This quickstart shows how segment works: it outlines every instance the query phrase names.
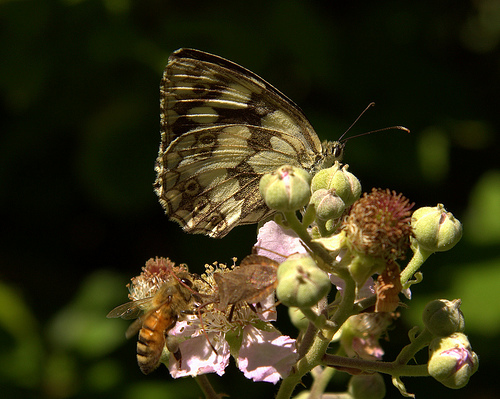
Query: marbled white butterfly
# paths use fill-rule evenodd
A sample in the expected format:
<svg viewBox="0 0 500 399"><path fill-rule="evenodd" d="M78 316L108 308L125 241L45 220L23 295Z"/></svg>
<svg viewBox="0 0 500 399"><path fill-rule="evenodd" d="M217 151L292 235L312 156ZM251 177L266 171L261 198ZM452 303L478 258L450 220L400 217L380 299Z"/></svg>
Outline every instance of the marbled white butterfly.
<svg viewBox="0 0 500 399"><path fill-rule="evenodd" d="M273 213L264 203L259 192L259 181L261 176L285 164L301 167L313 173L332 164L341 158L345 142L321 142L307 119L298 106L271 85L255 74L239 65L215 55L192 49L179 49L170 56L161 83L160 91L161 119L161 143L155 169L157 176L154 186L160 202L171 219L177 221L188 233L202 233L217 238L224 237L234 226L255 223L269 216Z"/></svg>

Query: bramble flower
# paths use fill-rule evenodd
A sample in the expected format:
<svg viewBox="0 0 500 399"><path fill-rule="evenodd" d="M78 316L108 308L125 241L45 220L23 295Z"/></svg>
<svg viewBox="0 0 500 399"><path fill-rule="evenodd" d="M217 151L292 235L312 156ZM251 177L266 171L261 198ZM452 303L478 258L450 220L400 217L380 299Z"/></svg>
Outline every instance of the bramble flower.
<svg viewBox="0 0 500 399"><path fill-rule="evenodd" d="M350 317L342 327L341 332L340 341L348 356L353 357L357 357L368 360L381 360L384 352L379 343L379 339L386 333L388 328L392 323L394 317L393 314L386 312L377 312L375 313L363 313L356 315Z"/></svg>
<svg viewBox="0 0 500 399"><path fill-rule="evenodd" d="M169 258L157 257L155 259L150 258L142 268L141 274L131 279L132 283L127 285L129 289L129 300L138 300L153 296L160 286L161 286L172 277L172 273L176 275L188 271L187 264L181 264L177 266Z"/></svg>
<svg viewBox="0 0 500 399"><path fill-rule="evenodd" d="M351 275L358 286L363 285L367 278L376 273L383 273L388 264L403 258L409 246L412 233L410 211L413 205L401 194L397 194L388 190L374 189L370 194L366 194L359 200L355 202L343 224L343 230L346 235L346 244L353 256L348 267Z"/></svg>
<svg viewBox="0 0 500 399"><path fill-rule="evenodd" d="M264 309L256 311L257 306L252 306L242 301L235 304L230 304L227 309L218 309L218 303L209 301L200 311L201 320L197 319L184 324L180 323L169 333L183 339L178 345L183 357L182 364L171 358L168 367L173 378L192 376L214 372L220 375L224 374L224 369L228 365L230 356L234 357L239 368L247 378L254 380L275 383L288 375L296 361L295 340L282 334L270 324L270 320L275 319L274 299L271 306L267 303L261 304ZM214 298L217 294L214 273L230 273L231 269L222 264L206 265L206 273L202 275L203 284L198 287L201 295L207 298Z"/></svg>
<svg viewBox="0 0 500 399"><path fill-rule="evenodd" d="M348 172L348 165L341 166L339 162L335 162L334 165L329 168L321 170L317 173L314 176L311 183L311 191L314 192L321 189L329 190L334 189L336 194L341 198L346 207L351 205L361 196L361 185L359 181L352 173Z"/></svg>
<svg viewBox="0 0 500 399"><path fill-rule="evenodd" d="M353 399L383 399L386 393L385 384L382 376L378 372L373 374L363 375L356 375L352 376L349 382L348 387L348 391Z"/></svg>
<svg viewBox="0 0 500 399"><path fill-rule="evenodd" d="M438 300L433 300L427 304L423 312L422 318L425 326L433 335L444 337L448 336L456 332L463 332L465 328L465 324L464 317L460 309L461 301L460 299L449 301L445 299L440 299Z"/></svg>

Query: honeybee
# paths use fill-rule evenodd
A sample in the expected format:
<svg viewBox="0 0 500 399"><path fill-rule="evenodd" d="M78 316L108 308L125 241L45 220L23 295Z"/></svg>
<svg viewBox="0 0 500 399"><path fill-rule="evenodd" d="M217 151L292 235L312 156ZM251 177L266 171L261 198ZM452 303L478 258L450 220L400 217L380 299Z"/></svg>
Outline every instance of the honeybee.
<svg viewBox="0 0 500 399"><path fill-rule="evenodd" d="M157 291L153 296L125 303L113 309L106 317L111 318L133 319L145 311L145 313L132 323L126 331L126 337L130 338L139 331L137 346L137 360L140 369L144 374L148 374L158 367L165 344L169 350L180 363L181 354L173 338L168 336L168 332L174 327L181 314L191 312L198 293L194 290L192 276L186 272L181 272L175 276L171 276Z"/></svg>

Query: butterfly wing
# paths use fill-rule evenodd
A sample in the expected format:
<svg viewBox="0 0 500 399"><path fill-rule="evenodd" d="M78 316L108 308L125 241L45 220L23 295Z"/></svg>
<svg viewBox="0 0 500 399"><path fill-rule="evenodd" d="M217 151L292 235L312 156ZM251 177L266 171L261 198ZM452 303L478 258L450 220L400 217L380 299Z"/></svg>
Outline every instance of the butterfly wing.
<svg viewBox="0 0 500 399"><path fill-rule="evenodd" d="M253 73L238 65L217 56L190 49L181 49L172 54L165 70L161 85L161 143L156 166L157 178L155 184L155 190L167 214L190 233L203 233L218 238L225 236L235 225L258 222L273 213L265 206L258 188L260 176L282 165L289 164L311 169L322 156L322 148L318 137L302 112L294 103L269 84Z"/></svg>

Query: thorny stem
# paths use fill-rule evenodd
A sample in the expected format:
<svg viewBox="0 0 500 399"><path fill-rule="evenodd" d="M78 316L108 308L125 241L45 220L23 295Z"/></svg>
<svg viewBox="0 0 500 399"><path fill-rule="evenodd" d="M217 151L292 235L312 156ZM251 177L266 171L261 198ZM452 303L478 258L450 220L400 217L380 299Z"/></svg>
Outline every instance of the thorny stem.
<svg viewBox="0 0 500 399"><path fill-rule="evenodd" d="M324 315L318 315L310 308L300 308L301 311L304 315L317 329L324 329L327 322Z"/></svg>
<svg viewBox="0 0 500 399"><path fill-rule="evenodd" d="M308 326L301 340L300 339L300 344L298 350L298 359L301 359L307 352L311 345L318 330L312 322L309 322Z"/></svg>
<svg viewBox="0 0 500 399"><path fill-rule="evenodd" d="M322 396L329 382L337 370L331 367L325 367L315 376L314 381L311 387L310 392L308 399L318 399L322 398Z"/></svg>

